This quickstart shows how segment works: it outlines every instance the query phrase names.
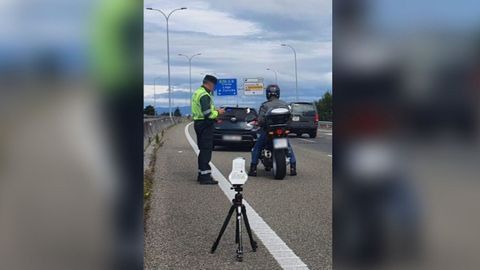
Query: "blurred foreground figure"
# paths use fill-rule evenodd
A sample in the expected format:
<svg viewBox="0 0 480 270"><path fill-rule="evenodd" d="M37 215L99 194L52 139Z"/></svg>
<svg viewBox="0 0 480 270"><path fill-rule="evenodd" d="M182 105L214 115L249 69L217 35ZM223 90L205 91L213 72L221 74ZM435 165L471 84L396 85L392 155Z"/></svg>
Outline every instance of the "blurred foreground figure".
<svg viewBox="0 0 480 270"><path fill-rule="evenodd" d="M142 5L133 1L70 1L68 7L58 10L63 2L58 0L46 0L31 9L32 2L8 0L0 14L2 19L11 23L2 25L2 40L0 84L2 88L0 102L0 131L0 269L141 269L143 256L142 227L143 148L141 143L143 94L142 73ZM9 25L16 25L21 29L8 29Z"/></svg>
<svg viewBox="0 0 480 270"><path fill-rule="evenodd" d="M335 268L364 267L370 268L477 269L480 263L477 255L480 250L480 238L476 228L480 225L480 214L471 208L480 197L480 185L478 181L479 147L478 74L479 60L478 39L473 37L479 28L451 23L439 10L448 10L451 15L456 9L480 11L480 5L459 8L458 3L427 1L403 1L397 5L391 1L335 1L334 27L334 111L334 218L333 227ZM457 14L460 21L465 14Z"/></svg>

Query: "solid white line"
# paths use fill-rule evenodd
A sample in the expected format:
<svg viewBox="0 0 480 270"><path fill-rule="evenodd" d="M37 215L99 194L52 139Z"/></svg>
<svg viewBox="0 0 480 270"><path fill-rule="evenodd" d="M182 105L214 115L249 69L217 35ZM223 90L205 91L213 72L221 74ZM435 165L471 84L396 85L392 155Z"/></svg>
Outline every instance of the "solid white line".
<svg viewBox="0 0 480 270"><path fill-rule="evenodd" d="M270 253L283 269L309 269L305 263L300 259L257 213L245 199L243 201L248 213L248 218L252 229ZM229 188L231 187L229 182L216 167L211 161L210 165L212 169L212 177L218 181L221 189L229 199L233 198L235 196L235 192ZM193 122L186 125L185 130L185 136L196 154L198 155L199 150L197 145L190 135L188 128Z"/></svg>
<svg viewBox="0 0 480 270"><path fill-rule="evenodd" d="M312 140L301 138L299 139L302 140L313 143L315 143L317 142Z"/></svg>

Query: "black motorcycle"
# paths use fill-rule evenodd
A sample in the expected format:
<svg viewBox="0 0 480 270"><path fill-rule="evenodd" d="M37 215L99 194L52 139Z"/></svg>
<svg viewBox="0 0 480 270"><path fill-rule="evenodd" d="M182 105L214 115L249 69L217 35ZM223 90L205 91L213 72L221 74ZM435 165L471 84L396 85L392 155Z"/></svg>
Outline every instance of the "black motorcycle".
<svg viewBox="0 0 480 270"><path fill-rule="evenodd" d="M265 116L265 123L267 135L267 141L265 147L261 152L261 161L264 166L266 171L269 171L273 169L274 178L280 180L284 179L287 170L288 156L288 133L287 124L291 116L290 111L285 108L277 108L269 111Z"/></svg>

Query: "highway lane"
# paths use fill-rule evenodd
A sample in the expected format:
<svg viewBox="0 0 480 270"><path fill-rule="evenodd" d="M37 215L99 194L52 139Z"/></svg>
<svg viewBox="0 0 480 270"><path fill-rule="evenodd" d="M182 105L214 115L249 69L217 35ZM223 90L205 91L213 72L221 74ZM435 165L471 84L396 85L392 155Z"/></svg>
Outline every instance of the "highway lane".
<svg viewBox="0 0 480 270"><path fill-rule="evenodd" d="M331 235L332 183L332 171L331 144L332 136L323 134L319 130L319 137L311 139L306 137L307 141L295 137L290 139L296 153L298 176L288 176L283 180L276 180L263 170L263 166L259 165L258 177L251 177L245 186L245 198L259 214L299 257L312 269L328 269L332 267L331 252L332 239ZM225 177L231 172L231 163L233 159L240 156L245 158L248 165L251 161L249 149L227 148L219 148L213 155L212 161ZM195 139L194 128L190 127L190 135Z"/></svg>
<svg viewBox="0 0 480 270"><path fill-rule="evenodd" d="M332 140L333 136L331 130L319 129L316 138L311 138L305 134L301 137L296 137L296 135L291 135L289 136L291 144L292 144L294 149L301 148L300 152L301 151L316 151L326 155L332 155Z"/></svg>
<svg viewBox="0 0 480 270"><path fill-rule="evenodd" d="M151 208L145 223L145 269L281 269L278 263L256 236L259 247L256 253L251 253L248 238L244 234L245 256L244 263L235 262L234 224L232 220L215 254L209 254L209 250L221 226L230 205L229 200L218 186L200 186L196 181L197 165L195 153L185 137L184 129L186 122L169 129L165 134L164 143L157 153L156 167ZM299 175L294 177L288 176L282 181L275 180L264 172L260 165L259 177L249 179L245 186L244 197L266 223L310 269L332 269L331 246L332 242L331 231L331 159L328 155L328 141L332 139L320 136L311 140L319 143L314 143L295 138L291 139L297 155ZM239 156L245 157L250 162L250 150L232 149L220 149L213 153L213 163L226 178L230 172L232 159ZM189 132L194 140L194 131L190 126ZM326 146L316 146L322 143Z"/></svg>
<svg viewBox="0 0 480 270"><path fill-rule="evenodd" d="M182 123L169 129L164 133L163 145L158 151L156 156L155 169L151 199L151 208L145 220L144 256L145 270L168 269L282 269L269 253L260 241L258 241L259 247L256 253L252 252L246 237L244 237L245 253L244 261L240 263L235 261L234 219L231 220L215 254L210 254L210 249L217 236L223 222L231 205L230 201L218 186L202 186L197 183L197 160L196 155L186 138L184 130L186 124Z"/></svg>

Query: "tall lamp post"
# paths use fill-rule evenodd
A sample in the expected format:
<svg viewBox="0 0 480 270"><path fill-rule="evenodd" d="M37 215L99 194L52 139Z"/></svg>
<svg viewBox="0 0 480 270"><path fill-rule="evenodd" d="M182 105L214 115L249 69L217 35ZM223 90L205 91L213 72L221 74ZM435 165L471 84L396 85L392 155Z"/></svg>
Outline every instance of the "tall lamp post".
<svg viewBox="0 0 480 270"><path fill-rule="evenodd" d="M172 121L173 121L172 115L171 98L171 86L170 67L170 61L169 42L169 19L170 17L175 11L188 9L185 7L181 7L183 8L178 8L173 10L167 15L162 11L160 9L150 8L145 8L148 10L157 11L159 12L165 17L166 21L167 44L167 55L168 75L168 80L169 100L169 115Z"/></svg>
<svg viewBox="0 0 480 270"><path fill-rule="evenodd" d="M286 44L281 44L281 46L288 47L292 49L294 53L295 65L295 72L296 88L296 101L298 101L298 84L297 67L297 58L295 49L291 46Z"/></svg>
<svg viewBox="0 0 480 270"><path fill-rule="evenodd" d="M278 84L278 78L277 71L273 69L269 68L265 69L273 72L274 72L275 76L275 84L279 85Z"/></svg>
<svg viewBox="0 0 480 270"><path fill-rule="evenodd" d="M192 59L196 56L202 55L200 54L202 53L198 53L191 56L188 56L183 54L179 54L177 55L186 57L189 63L189 77L190 93L190 98L192 95L192 89L191 72L191 65ZM191 97L190 99L190 107L192 106Z"/></svg>
<svg viewBox="0 0 480 270"><path fill-rule="evenodd" d="M158 78L154 78L154 95L153 97L154 101L153 99L154 103L154 110L155 116L157 115L156 110L156 80L162 78L160 77L156 77Z"/></svg>

